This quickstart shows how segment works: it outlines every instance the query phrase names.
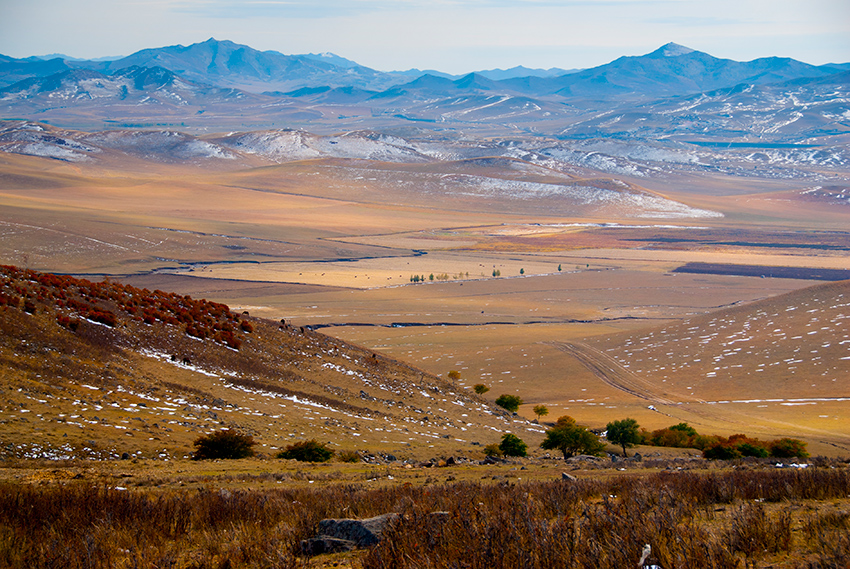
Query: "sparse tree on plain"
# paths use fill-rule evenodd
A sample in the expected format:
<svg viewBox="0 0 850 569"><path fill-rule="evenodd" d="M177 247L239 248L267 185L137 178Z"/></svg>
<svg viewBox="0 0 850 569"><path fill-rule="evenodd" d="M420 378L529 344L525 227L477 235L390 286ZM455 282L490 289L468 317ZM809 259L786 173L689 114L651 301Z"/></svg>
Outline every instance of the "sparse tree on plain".
<svg viewBox="0 0 850 569"><path fill-rule="evenodd" d="M598 455L604 450L605 446L594 433L590 432L585 426L577 425L573 417L563 416L557 420L555 427L547 430L545 438L540 447L546 450L560 450L563 454L565 460L577 454Z"/></svg>
<svg viewBox="0 0 850 569"><path fill-rule="evenodd" d="M626 449L634 446L642 442L642 438L639 432L639 426L636 420L627 417L626 419L612 422L607 424L607 437L608 441L623 448L624 457L627 456Z"/></svg>
<svg viewBox="0 0 850 569"><path fill-rule="evenodd" d="M450 370L447 375L449 379L455 382L459 380L461 378L461 374L460 372L455 370Z"/></svg>
<svg viewBox="0 0 850 569"><path fill-rule="evenodd" d="M490 390L490 388L484 384L481 383L473 385L473 389L477 394L482 395Z"/></svg>
<svg viewBox="0 0 850 569"><path fill-rule="evenodd" d="M533 407L533 411L537 417L538 423L540 418L541 417L547 415L549 412L548 408L544 405L540 404Z"/></svg>

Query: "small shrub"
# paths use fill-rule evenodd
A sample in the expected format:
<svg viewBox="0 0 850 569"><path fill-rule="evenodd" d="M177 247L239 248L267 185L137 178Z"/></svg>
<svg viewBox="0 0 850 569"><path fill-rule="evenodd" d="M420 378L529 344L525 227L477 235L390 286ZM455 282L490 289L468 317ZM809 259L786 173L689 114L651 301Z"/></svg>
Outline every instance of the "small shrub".
<svg viewBox="0 0 850 569"><path fill-rule="evenodd" d="M249 457L254 455L253 447L255 443L252 436L229 430L221 430L205 436L200 437L194 441L195 451L192 456L193 460L214 459L237 459Z"/></svg>
<svg viewBox="0 0 850 569"><path fill-rule="evenodd" d="M500 457L504 455L498 443L492 443L484 447L484 455L492 457Z"/></svg>
<svg viewBox="0 0 850 569"><path fill-rule="evenodd" d="M477 394L482 395L490 390L490 388L484 384L479 383L479 384L474 384L473 389Z"/></svg>
<svg viewBox="0 0 850 569"><path fill-rule="evenodd" d="M111 327L115 327L117 323L117 319L115 314L108 310L92 309L88 314L88 318L93 321L104 324Z"/></svg>
<svg viewBox="0 0 850 569"><path fill-rule="evenodd" d="M282 451L278 453L277 457L285 459L294 459L306 462L326 462L333 456L334 451L328 448L324 443L320 443L314 439L307 441L301 441L288 446Z"/></svg>
<svg viewBox="0 0 850 569"><path fill-rule="evenodd" d="M357 463L362 460L358 452L351 450L344 450L337 453L336 457L339 462L348 463Z"/></svg>
<svg viewBox="0 0 850 569"><path fill-rule="evenodd" d="M241 330L247 333L250 333L254 331L254 329L253 325L249 322L245 320L240 321L240 326Z"/></svg>

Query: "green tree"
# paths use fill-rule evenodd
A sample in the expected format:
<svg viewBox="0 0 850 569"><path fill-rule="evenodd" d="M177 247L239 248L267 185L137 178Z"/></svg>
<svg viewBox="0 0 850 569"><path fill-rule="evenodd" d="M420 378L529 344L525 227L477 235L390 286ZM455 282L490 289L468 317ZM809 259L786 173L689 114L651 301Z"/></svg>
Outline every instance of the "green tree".
<svg viewBox="0 0 850 569"><path fill-rule="evenodd" d="M432 281L434 281L435 277L433 273L432 272L429 276L429 280Z"/></svg>
<svg viewBox="0 0 850 569"><path fill-rule="evenodd" d="M506 433L499 444L499 448L505 456L512 456L523 457L527 455L527 444L514 434Z"/></svg>
<svg viewBox="0 0 850 569"><path fill-rule="evenodd" d="M277 458L290 459L294 459L306 462L326 462L333 456L334 451L328 448L324 443L320 443L315 440L310 440L306 441L301 441L288 446L282 451L277 454Z"/></svg>
<svg viewBox="0 0 850 569"><path fill-rule="evenodd" d="M605 446L594 433L590 432L585 426L577 425L573 417L564 416L559 418L554 427L546 431L546 436L540 447L546 450L560 450L563 454L565 460L577 454L598 455L604 450Z"/></svg>
<svg viewBox="0 0 850 569"><path fill-rule="evenodd" d="M520 275L524 275L524 268L521 268L520 271Z"/></svg>
<svg viewBox="0 0 850 569"><path fill-rule="evenodd" d="M533 411L537 417L537 418L539 422L540 417L547 415L549 411L547 407L541 404L542 405L537 405L533 407Z"/></svg>
<svg viewBox="0 0 850 569"><path fill-rule="evenodd" d="M612 422L607 424L607 437L608 441L623 448L624 456L627 456L626 449L634 446L642 441L639 431L639 426L636 420L627 417L626 419Z"/></svg>
<svg viewBox="0 0 850 569"><path fill-rule="evenodd" d="M562 271L562 267L560 263L558 266L558 271L560 272Z"/></svg>
<svg viewBox="0 0 850 569"><path fill-rule="evenodd" d="M192 459L196 460L213 459L235 459L246 458L254 455L253 447L255 443L252 436L229 430L220 430L196 439L193 444L196 449L192 455Z"/></svg>
<svg viewBox="0 0 850 569"><path fill-rule="evenodd" d="M495 402L497 405L511 412L516 412L520 406L524 403L521 397L515 395L503 394L498 397Z"/></svg>
<svg viewBox="0 0 850 569"><path fill-rule="evenodd" d="M479 384L474 384L473 389L477 394L482 395L490 390L490 388L484 384L479 383Z"/></svg>

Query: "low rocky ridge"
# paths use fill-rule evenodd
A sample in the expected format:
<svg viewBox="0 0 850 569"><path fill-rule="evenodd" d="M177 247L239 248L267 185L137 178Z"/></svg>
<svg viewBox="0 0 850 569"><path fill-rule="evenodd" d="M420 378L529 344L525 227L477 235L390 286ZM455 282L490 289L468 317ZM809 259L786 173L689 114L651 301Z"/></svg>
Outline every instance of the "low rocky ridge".
<svg viewBox="0 0 850 569"><path fill-rule="evenodd" d="M441 379L381 355L302 328L231 313L226 305L158 291L150 291L107 281L99 283L2 266L0 275L0 386L2 390L0 456L28 458L95 458L140 457L166 460L190 455L195 438L225 427L253 435L260 454L270 454L298 440L317 439L338 450L357 450L395 459L414 458L419 450L463 457L511 431L532 441L541 437L542 428L499 409Z"/></svg>

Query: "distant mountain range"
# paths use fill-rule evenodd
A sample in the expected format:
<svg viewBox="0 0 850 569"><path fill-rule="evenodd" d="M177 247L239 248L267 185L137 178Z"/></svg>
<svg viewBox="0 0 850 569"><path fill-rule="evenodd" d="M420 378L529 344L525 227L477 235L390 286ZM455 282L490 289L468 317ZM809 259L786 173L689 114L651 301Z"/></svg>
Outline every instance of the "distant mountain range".
<svg viewBox="0 0 850 569"><path fill-rule="evenodd" d="M333 54L286 55L273 51L260 51L231 42L211 39L201 43L142 50L124 58L89 60L31 57L19 60L0 55L0 118L25 118L84 128L102 128L111 125L174 125L209 128L304 126L333 129L382 128L400 124L446 128L489 128L563 137L613 136L692 136L738 140L767 137L770 141L793 143L815 136L844 135L850 128L847 98L849 64L815 66L787 58L770 57L744 62L722 59L672 43L643 56L622 57L604 65L586 70L535 70L522 67L476 72L459 77L436 72L380 72ZM783 127L769 123L776 120L787 122ZM794 112L807 118L802 123Z"/></svg>

